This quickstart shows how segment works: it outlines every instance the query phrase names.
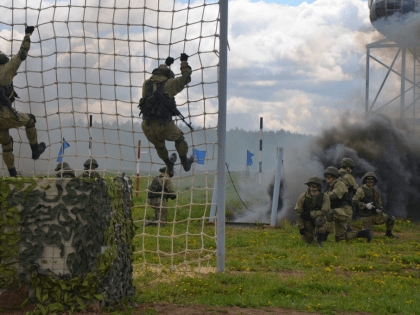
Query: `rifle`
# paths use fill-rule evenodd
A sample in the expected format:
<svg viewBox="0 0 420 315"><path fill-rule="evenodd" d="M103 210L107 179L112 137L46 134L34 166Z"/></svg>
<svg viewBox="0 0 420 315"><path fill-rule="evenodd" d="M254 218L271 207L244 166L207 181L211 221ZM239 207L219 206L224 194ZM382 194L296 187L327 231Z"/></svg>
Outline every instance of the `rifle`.
<svg viewBox="0 0 420 315"><path fill-rule="evenodd" d="M163 95L163 93L160 93L156 91L155 90L154 95L156 95L160 103L164 104L165 108L170 112L172 116L177 116L189 127L191 131L194 131L193 127L188 123L185 120L185 118L180 112L177 108L175 104L169 101L168 98Z"/></svg>
<svg viewBox="0 0 420 315"><path fill-rule="evenodd" d="M11 103L9 99L8 92L8 87L3 85L0 85L0 104L1 104L9 108L12 113L16 118L18 121L19 119L19 118L16 112L13 108ZM2 110L1 108L0 106L0 110Z"/></svg>

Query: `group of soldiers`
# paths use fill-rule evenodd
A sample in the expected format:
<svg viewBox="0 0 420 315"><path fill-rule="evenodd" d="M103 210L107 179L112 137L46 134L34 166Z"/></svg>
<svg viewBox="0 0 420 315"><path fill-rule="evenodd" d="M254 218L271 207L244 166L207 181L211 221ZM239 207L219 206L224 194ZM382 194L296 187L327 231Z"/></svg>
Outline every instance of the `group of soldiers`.
<svg viewBox="0 0 420 315"><path fill-rule="evenodd" d="M180 56L181 66L181 76L177 78L169 67L174 63L174 58L168 57L163 64L154 69L150 78L143 83L142 96L139 103L140 115L143 115L142 130L149 141L154 145L158 155L164 162L168 173L173 174L175 152L170 158L164 141L173 141L184 170L188 173L194 160L193 154L187 158L188 148L183 133L171 118L177 115L186 121L177 108L175 97L191 80L192 70L188 63L189 56L182 52ZM44 142L37 143L37 132L35 128L36 119L33 114L18 113L11 105L18 96L13 87L13 79L16 74L21 63L27 58L30 47L30 37L34 31L35 26L26 26L25 35L18 53L10 59L7 55L0 51L0 144L2 144L2 157L11 177L18 176L14 163L13 146L13 139L9 133L9 129L25 126L27 136L32 152L32 159L37 160L47 147ZM67 170L67 174L71 177L71 172ZM191 129L193 128L187 123Z"/></svg>
<svg viewBox="0 0 420 315"><path fill-rule="evenodd" d="M92 158L93 159L87 159L84 163L84 171L80 174L77 177L82 178L96 178L101 177L100 175L96 170L99 166L97 160ZM59 162L56 167L55 169L56 175L56 177L61 179L64 178L76 178L75 171L71 168L67 162Z"/></svg>
<svg viewBox="0 0 420 315"><path fill-rule="evenodd" d="M339 169L332 166L327 167L324 173L325 180L317 176L313 176L305 183L308 187L307 191L300 195L294 210L297 212L297 224L303 241L310 244L316 239L317 245L321 247L323 242L327 241L329 234L334 234L336 242L357 238L366 238L369 243L372 238L371 228L375 225L386 224L386 237L399 238L392 233L396 217L386 214L382 206L382 201L378 192L374 187L378 182L377 176L372 172L367 172L362 179L362 186L359 187L351 173L355 165L354 161L349 158L344 158L338 165ZM355 218L360 218L360 222L363 229L358 231L353 231L350 226L352 222ZM321 191L325 181L328 183L328 189L324 192Z"/></svg>

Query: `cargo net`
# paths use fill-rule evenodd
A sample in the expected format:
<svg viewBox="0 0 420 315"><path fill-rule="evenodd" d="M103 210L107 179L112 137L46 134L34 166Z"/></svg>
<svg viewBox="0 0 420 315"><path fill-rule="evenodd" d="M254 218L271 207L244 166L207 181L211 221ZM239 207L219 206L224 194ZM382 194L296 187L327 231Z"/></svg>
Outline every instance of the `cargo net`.
<svg viewBox="0 0 420 315"><path fill-rule="evenodd" d="M28 58L21 65L14 79L14 87L19 97L13 105L17 111L35 115L39 142L46 142L47 148L38 161L30 160L31 153L24 127L9 130L14 142L15 167L23 176L56 178L56 167L66 162L76 176L83 174L85 162L93 157L99 166L97 170L101 176L116 176L124 173L132 177L134 185L134 201L133 216L136 226L134 271L141 271L150 268L176 268L180 266L190 269L214 263L216 233L214 227L206 222L215 220L210 215L217 161L219 2L204 0L41 0L1 0L0 50L10 57L18 52L24 36L25 25L36 27L31 39L31 47ZM148 225L155 217L155 212L150 206L147 196L149 186L164 164L142 132L138 106L144 80L149 78L153 70L170 56L176 61L170 66L176 77L180 75L180 55L184 52L189 55L188 63L193 70L190 83L176 98L178 108L188 122L195 128L193 132L175 116L175 122L183 132L189 147L188 156L197 154L199 158L188 173L183 170L178 157L175 167L175 175L172 179L176 198L168 201L168 215L166 224ZM166 141L169 154L176 152L174 142ZM7 168L2 160L1 175L8 176Z"/></svg>

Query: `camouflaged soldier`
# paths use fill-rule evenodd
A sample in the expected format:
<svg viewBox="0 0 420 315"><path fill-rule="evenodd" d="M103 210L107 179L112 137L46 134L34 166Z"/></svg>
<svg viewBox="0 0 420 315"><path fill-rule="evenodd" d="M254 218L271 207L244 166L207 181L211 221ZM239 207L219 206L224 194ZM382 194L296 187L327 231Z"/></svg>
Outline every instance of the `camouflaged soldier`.
<svg viewBox="0 0 420 315"><path fill-rule="evenodd" d="M58 163L55 169L56 173L56 177L60 179L63 178L75 178L76 176L74 170L70 168L69 164L66 162Z"/></svg>
<svg viewBox="0 0 420 315"><path fill-rule="evenodd" d="M87 159L84 163L84 172L79 175L79 178L97 178L102 176L97 172L95 171L99 166L97 160L92 158L93 159Z"/></svg>
<svg viewBox="0 0 420 315"><path fill-rule="evenodd" d="M147 202L155 212L155 221L146 223L146 226L153 225L158 225L165 226L167 221L168 211L167 203L169 198L176 199L176 194L174 194L174 187L171 180L174 174L173 171L168 173L167 167L162 167L159 171L162 173L154 178L151 183L148 187L148 198Z"/></svg>
<svg viewBox="0 0 420 315"><path fill-rule="evenodd" d="M353 202L359 209L360 219L362 226L371 229L375 225L379 225L386 224L386 236L393 238L400 238L392 233L395 222L395 217L390 215L384 214L382 206L382 201L378 192L373 187L378 181L376 175L372 172L367 172L364 176L362 180L363 185L359 188L353 198Z"/></svg>
<svg viewBox="0 0 420 315"><path fill-rule="evenodd" d="M354 208L351 201L359 186L356 182L354 178L351 174L355 165L354 161L350 158L343 158L339 163L339 171L340 175L348 190L348 195L350 202L351 207L352 205L352 217L349 219L347 227L348 231L352 231L351 230L350 226L352 222L352 219L359 215L356 215L358 214L353 212Z"/></svg>
<svg viewBox="0 0 420 315"><path fill-rule="evenodd" d="M327 213L330 211L330 201L328 196L321 192L323 181L319 176L311 176L306 184L309 188L302 194L300 196L295 207L295 211L298 213L297 224L303 241L309 244L313 242L316 233L318 246L322 247L322 242L326 240L326 229L325 225Z"/></svg>
<svg viewBox="0 0 420 315"><path fill-rule="evenodd" d="M371 241L371 233L369 229L358 231L347 231L347 223L352 214L352 210L348 198L348 191L346 186L340 176L340 174L337 168L330 166L325 170L324 175L329 185L328 191L325 193L330 199L331 210L327 215L327 232L330 233L334 232L336 242L356 238L366 238L368 243Z"/></svg>
<svg viewBox="0 0 420 315"><path fill-rule="evenodd" d="M17 96L18 97L13 87L13 79L17 72L20 65L27 57L30 46L30 37L34 30L34 26L28 26L25 30L25 35L19 51L16 55L9 59L4 53L0 52L0 142L2 145L2 152L3 160L8 169L10 176L15 177L17 173L14 163L13 146L13 139L9 133L9 129L25 126L26 133L32 152L32 159L36 161L45 150L46 146L44 142L38 144L37 139L37 132L35 126L36 120L34 115L30 114L19 113L11 106Z"/></svg>
<svg viewBox="0 0 420 315"><path fill-rule="evenodd" d="M155 146L158 156L164 161L168 168L168 171L172 172L174 165L170 161L165 143L165 141L174 141L176 149L180 157L184 170L189 171L194 160L193 156L187 157L188 149L188 145L184 138L183 133L175 124L172 120L172 114L169 109L176 109L175 95L182 91L187 84L191 81L191 68L188 64L188 54L182 53L180 58L181 62L181 77L175 78L173 73L168 67L174 62L174 58L168 57L164 64L153 70L151 78L144 82L142 90L142 96L139 106L141 110L140 115L143 115L142 129L147 139ZM154 93L163 94L164 102L158 100L159 98Z"/></svg>

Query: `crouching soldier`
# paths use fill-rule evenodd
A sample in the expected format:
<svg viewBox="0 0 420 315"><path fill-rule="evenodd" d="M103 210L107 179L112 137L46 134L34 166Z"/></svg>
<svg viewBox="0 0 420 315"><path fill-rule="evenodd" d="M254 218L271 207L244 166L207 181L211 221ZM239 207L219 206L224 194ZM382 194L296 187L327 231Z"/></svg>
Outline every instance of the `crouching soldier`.
<svg viewBox="0 0 420 315"><path fill-rule="evenodd" d="M76 178L74 170L70 168L69 164L66 162L60 163L62 162L58 163L55 169L56 173L56 177L59 179L66 178Z"/></svg>
<svg viewBox="0 0 420 315"><path fill-rule="evenodd" d="M97 160L92 158L93 159L87 159L84 163L84 172L79 175L79 178L96 178L101 177L99 173L95 170L99 167Z"/></svg>
<svg viewBox="0 0 420 315"><path fill-rule="evenodd" d="M151 183L148 187L148 203L155 212L155 221L146 223L146 226L151 225L157 225L160 223L161 226L165 226L167 221L168 211L167 203L169 198L176 199L176 194L174 194L174 188L171 179L173 176L173 170L171 173L167 171L167 167L164 167L159 170L162 173L153 179Z"/></svg>
<svg viewBox="0 0 420 315"><path fill-rule="evenodd" d="M328 196L321 192L323 181L319 176L311 176L306 184L308 188L298 199L295 210L298 214L297 223L301 236L301 239L308 244L312 243L316 234L317 240L317 245L322 247L322 242L326 240L326 229L325 225L326 219L326 215L330 209L330 202Z"/></svg>
<svg viewBox="0 0 420 315"><path fill-rule="evenodd" d="M358 216L357 211L353 211L354 207L351 202L352 198L359 187L354 178L351 174L355 165L354 161L350 158L343 158L339 163L339 171L340 175L348 190L350 204L352 207L352 216L347 223L347 230L351 232L351 228L350 226L353 220L357 218Z"/></svg>
<svg viewBox="0 0 420 315"><path fill-rule="evenodd" d="M393 234L392 231L395 221L395 217L390 215L384 214L382 206L382 201L378 192L373 187L378 181L376 175L372 172L367 172L364 176L362 180L363 185L359 188L353 198L353 202L359 209L360 219L362 226L371 229L375 225L379 225L386 224L386 236L393 238L400 238Z"/></svg>
<svg viewBox="0 0 420 315"><path fill-rule="evenodd" d="M329 197L331 209L327 216L327 232L330 233L334 232L336 242L356 238L366 238L368 243L371 241L371 233L369 229L365 229L360 231L347 231L347 225L352 215L352 208L348 199L348 191L346 186L342 180L339 172L337 168L330 166L325 170L324 175L329 185L328 191L325 194Z"/></svg>

